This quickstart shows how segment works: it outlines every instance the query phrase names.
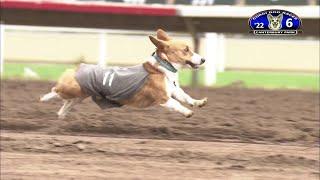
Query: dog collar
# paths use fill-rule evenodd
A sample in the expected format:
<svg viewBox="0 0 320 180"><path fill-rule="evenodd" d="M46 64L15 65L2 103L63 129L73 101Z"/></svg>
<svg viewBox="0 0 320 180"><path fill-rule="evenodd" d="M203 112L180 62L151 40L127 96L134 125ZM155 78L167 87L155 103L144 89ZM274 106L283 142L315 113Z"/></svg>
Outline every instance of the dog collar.
<svg viewBox="0 0 320 180"><path fill-rule="evenodd" d="M166 60L163 59L158 56L157 55L154 51L152 54L152 55L161 66L174 73L178 72L177 71L177 70L171 63Z"/></svg>

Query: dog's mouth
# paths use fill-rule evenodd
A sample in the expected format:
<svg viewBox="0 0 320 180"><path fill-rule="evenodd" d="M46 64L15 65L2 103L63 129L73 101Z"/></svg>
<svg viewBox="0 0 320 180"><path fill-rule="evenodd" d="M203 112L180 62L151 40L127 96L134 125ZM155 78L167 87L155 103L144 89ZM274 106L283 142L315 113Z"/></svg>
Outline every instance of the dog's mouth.
<svg viewBox="0 0 320 180"><path fill-rule="evenodd" d="M195 64L190 61L187 60L186 63L187 64L194 69L198 69L199 67L199 65Z"/></svg>

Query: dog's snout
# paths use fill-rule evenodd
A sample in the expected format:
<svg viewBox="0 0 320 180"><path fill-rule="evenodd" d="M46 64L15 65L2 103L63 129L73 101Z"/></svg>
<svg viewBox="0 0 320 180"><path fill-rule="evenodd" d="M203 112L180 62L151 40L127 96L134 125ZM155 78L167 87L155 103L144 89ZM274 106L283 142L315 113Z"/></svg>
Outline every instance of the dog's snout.
<svg viewBox="0 0 320 180"><path fill-rule="evenodd" d="M206 60L203 58L201 58L201 64L205 63Z"/></svg>

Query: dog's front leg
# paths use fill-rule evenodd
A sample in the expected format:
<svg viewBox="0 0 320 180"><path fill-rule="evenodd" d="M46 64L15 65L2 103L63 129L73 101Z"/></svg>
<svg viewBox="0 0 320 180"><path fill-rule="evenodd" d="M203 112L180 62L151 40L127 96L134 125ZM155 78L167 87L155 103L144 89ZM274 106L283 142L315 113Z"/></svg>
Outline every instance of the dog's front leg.
<svg viewBox="0 0 320 180"><path fill-rule="evenodd" d="M193 112L179 103L178 101L172 98L168 98L170 99L165 103L160 105L174 111L178 112L182 114L186 117L188 118L192 116L193 114Z"/></svg>
<svg viewBox="0 0 320 180"><path fill-rule="evenodd" d="M184 92L180 87L176 87L173 92L173 97L175 98L181 102L187 103L188 104L192 106L202 107L203 106L207 103L207 98L202 98L204 99L198 100L194 99Z"/></svg>

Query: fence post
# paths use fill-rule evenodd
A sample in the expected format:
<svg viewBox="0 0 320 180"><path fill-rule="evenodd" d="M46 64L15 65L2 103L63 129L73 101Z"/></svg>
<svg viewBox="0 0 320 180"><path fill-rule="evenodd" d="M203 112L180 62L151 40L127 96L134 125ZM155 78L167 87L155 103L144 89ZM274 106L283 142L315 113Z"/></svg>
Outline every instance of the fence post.
<svg viewBox="0 0 320 180"><path fill-rule="evenodd" d="M4 69L4 45L5 37L4 30L5 32L5 27L4 23L0 22L0 42L1 40L0 45L0 67L1 65L0 69L0 73L2 76Z"/></svg>
<svg viewBox="0 0 320 180"><path fill-rule="evenodd" d="M205 85L207 86L211 86L216 83L217 76L217 72L223 72L225 68L225 39L223 34L211 33L206 33L205 36L206 58L207 60L205 64Z"/></svg>
<svg viewBox="0 0 320 180"><path fill-rule="evenodd" d="M197 34L193 37L194 51L195 53L199 53L200 49L200 39L199 34ZM198 77L199 75L198 71L192 70L192 81L191 85L194 87L198 86L199 84L198 79L200 78Z"/></svg>
<svg viewBox="0 0 320 180"><path fill-rule="evenodd" d="M217 71L216 65L217 57L216 59L217 47L217 42L216 44L217 38L217 33L206 33L205 36L205 45L206 51L205 59L206 57L205 70L205 86L209 86L213 85L216 81L216 69Z"/></svg>
<svg viewBox="0 0 320 180"><path fill-rule="evenodd" d="M200 48L200 34L198 33L195 25L192 18L184 18L184 22L186 26L186 27L190 34L191 34L195 53L199 53ZM191 85L194 87L198 85L198 71L192 71L192 74Z"/></svg>

